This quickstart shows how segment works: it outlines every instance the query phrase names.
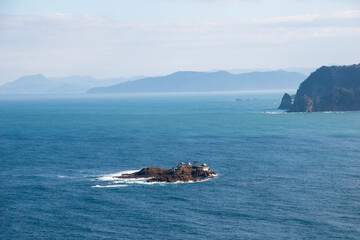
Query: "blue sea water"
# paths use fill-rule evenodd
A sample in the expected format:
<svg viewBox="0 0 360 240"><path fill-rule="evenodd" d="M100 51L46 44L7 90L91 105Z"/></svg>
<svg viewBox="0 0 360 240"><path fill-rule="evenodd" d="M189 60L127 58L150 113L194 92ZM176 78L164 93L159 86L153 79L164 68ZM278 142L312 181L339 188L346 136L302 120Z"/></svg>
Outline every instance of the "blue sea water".
<svg viewBox="0 0 360 240"><path fill-rule="evenodd" d="M225 94L162 94L99 96L0 96L0 238L7 239L360 239L360 112L328 113L285 113L275 110L280 101L281 93L243 93ZM150 184L143 182L117 182L96 180L108 177L115 173L151 166L170 168L183 161L195 161L206 162L217 174L217 178L200 183ZM237 98L250 99L243 101L233 101Z"/></svg>

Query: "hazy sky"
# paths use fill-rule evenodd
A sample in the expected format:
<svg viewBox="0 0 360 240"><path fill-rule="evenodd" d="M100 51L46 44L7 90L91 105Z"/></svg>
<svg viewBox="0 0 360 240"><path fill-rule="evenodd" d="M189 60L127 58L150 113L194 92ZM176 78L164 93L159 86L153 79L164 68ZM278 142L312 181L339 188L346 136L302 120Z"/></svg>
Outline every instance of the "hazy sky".
<svg viewBox="0 0 360 240"><path fill-rule="evenodd" d="M360 0L126 0L51 0L0 0L0 84L8 81L12 81L23 75L42 73L47 76L88 75L100 78L108 77L142 75L161 75L180 70L189 70L206 71L213 69L256 68L318 67L322 65L337 64L342 65L360 63Z"/></svg>

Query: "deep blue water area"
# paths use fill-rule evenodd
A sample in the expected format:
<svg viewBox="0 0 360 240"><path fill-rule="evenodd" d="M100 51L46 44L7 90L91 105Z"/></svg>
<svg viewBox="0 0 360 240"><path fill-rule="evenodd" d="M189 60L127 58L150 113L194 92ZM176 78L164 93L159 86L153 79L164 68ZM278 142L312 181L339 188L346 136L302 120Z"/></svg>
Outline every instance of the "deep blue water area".
<svg viewBox="0 0 360 240"><path fill-rule="evenodd" d="M360 239L360 112L326 113L286 113L276 110L282 93L252 93L206 94L161 94L39 96L0 96L0 238L7 239ZM139 169L150 166L169 168L188 161L206 162L217 175L215 179L197 183L149 184L142 182L128 182L116 184L96 179L119 172ZM244 101L233 101L239 97Z"/></svg>

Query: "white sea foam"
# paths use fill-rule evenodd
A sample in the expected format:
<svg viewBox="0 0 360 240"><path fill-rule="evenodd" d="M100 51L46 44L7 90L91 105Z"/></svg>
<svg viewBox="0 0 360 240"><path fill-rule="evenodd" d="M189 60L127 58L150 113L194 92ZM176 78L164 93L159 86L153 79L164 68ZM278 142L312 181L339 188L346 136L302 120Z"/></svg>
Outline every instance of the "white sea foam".
<svg viewBox="0 0 360 240"><path fill-rule="evenodd" d="M324 111L320 113L329 114L333 113L334 114L339 113L343 113L345 112L337 111Z"/></svg>
<svg viewBox="0 0 360 240"><path fill-rule="evenodd" d="M96 180L101 181L111 181L116 180L119 178L115 178L121 176L125 174L131 174L139 171L141 170L126 170L128 171L124 171L111 174L107 174L101 177L96 179Z"/></svg>
<svg viewBox="0 0 360 240"><path fill-rule="evenodd" d="M151 179L149 178L117 178L125 174L131 174L139 171L141 170L126 170L128 171L124 171L111 174L107 174L101 177L94 179L94 181L104 181L108 182L108 185L96 185L91 187L96 188L105 188L118 187L122 187L127 186L131 184L137 184L152 185L156 184L159 185L174 184L195 183L197 182L193 181L185 182L179 181L171 183L165 182L147 182L148 179ZM210 178L199 181L201 182L210 180L212 178ZM214 179L218 175L213 175Z"/></svg>
<svg viewBox="0 0 360 240"><path fill-rule="evenodd" d="M282 112L278 111L280 112L262 112L265 114L307 114L307 112ZM321 112L311 112L314 113L331 114L340 114L345 112L341 111L323 111Z"/></svg>
<svg viewBox="0 0 360 240"><path fill-rule="evenodd" d="M148 182L146 181L150 178L123 178L125 179L117 178L122 176L125 174L131 174L139 171L141 170L125 170L127 171L116 172L118 173L107 174L101 177L94 179L96 181L102 181L109 182L109 185L104 185L106 186L100 185L96 185L91 187L98 188L102 188L119 187L128 186L128 184L157 184L157 182Z"/></svg>
<svg viewBox="0 0 360 240"><path fill-rule="evenodd" d="M143 184L147 183L146 181L150 178L127 178L125 179L117 179L111 182L114 184L125 184L123 183L130 184Z"/></svg>
<svg viewBox="0 0 360 240"><path fill-rule="evenodd" d="M283 114L287 112L285 112L263 112L266 114Z"/></svg>

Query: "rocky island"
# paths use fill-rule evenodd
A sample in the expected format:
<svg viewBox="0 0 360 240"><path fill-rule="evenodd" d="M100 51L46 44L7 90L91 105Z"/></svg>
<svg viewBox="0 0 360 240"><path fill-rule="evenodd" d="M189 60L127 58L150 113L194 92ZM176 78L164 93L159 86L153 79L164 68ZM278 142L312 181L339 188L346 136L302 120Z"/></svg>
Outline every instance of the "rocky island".
<svg viewBox="0 0 360 240"><path fill-rule="evenodd" d="M206 164L199 165L198 163L191 164L190 162L186 164L182 162L175 168L169 169L165 169L154 167L150 167L144 168L137 172L129 174L124 174L120 176L114 177L121 179L129 179L148 178L147 182L168 182L172 183L177 182L187 182L192 181L196 182L205 180L209 178L213 178L217 174L208 168Z"/></svg>
<svg viewBox="0 0 360 240"><path fill-rule="evenodd" d="M282 103L281 109L288 109L288 112L306 112L329 111L360 111L360 64L354 64L356 65L342 66L321 67L314 72L304 81L300 85L295 96L294 102L291 105L289 96L284 96Z"/></svg>
<svg viewBox="0 0 360 240"><path fill-rule="evenodd" d="M281 101L281 103L278 109L290 109L292 105L292 99L290 95L286 93L285 93Z"/></svg>

